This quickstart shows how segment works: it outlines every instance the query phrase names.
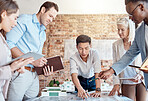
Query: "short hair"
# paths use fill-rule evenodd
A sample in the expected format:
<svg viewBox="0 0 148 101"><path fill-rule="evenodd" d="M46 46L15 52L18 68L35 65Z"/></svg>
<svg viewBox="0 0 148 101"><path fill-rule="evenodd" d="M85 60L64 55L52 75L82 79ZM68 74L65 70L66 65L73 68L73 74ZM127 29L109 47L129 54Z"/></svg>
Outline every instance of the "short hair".
<svg viewBox="0 0 148 101"><path fill-rule="evenodd" d="M76 40L76 44L78 45L80 43L84 43L89 42L87 43L91 44L91 38L89 36L85 35L79 35Z"/></svg>
<svg viewBox="0 0 148 101"><path fill-rule="evenodd" d="M126 5L130 2L135 3L140 1L143 2L148 2L148 0L125 0L125 5Z"/></svg>
<svg viewBox="0 0 148 101"><path fill-rule="evenodd" d="M129 19L125 17L124 18L120 18L117 20L117 24L119 24L124 25L127 29L129 26Z"/></svg>
<svg viewBox="0 0 148 101"><path fill-rule="evenodd" d="M44 11L46 12L52 8L53 6L58 13L59 10L58 5L53 2L46 1L46 2L42 4L39 10L39 13L41 11L42 7L45 7L46 10Z"/></svg>

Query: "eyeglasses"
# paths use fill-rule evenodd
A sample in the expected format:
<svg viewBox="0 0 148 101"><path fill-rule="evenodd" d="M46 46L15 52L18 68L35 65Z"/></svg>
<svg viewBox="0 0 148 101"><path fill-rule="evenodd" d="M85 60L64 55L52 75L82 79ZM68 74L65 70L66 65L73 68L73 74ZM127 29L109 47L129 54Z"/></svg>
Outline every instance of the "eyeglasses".
<svg viewBox="0 0 148 101"><path fill-rule="evenodd" d="M138 8L137 7L141 5L142 4L138 4L135 8L131 13L130 15L129 13L129 16L133 16L134 11Z"/></svg>

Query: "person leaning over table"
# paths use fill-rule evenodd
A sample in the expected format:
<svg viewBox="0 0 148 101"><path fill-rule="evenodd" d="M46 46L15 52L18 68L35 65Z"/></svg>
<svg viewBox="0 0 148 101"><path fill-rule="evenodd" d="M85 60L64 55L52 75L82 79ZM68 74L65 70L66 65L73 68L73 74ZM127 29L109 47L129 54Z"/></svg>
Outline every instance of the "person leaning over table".
<svg viewBox="0 0 148 101"><path fill-rule="evenodd" d="M126 10L129 15L132 16L132 20L137 24L138 24L143 21L143 22L140 27L136 30L135 37L135 38L129 50L124 54L120 60L113 64L109 70L104 71L100 72L99 77L101 79L105 79L109 78L112 74L118 75L133 61L137 55L141 53L142 61L144 61L148 55L148 0L125 0ZM139 69L144 71L144 75L145 87L147 91L148 89L148 69L145 70L141 69Z"/></svg>
<svg viewBox="0 0 148 101"><path fill-rule="evenodd" d="M58 12L58 5L52 2L46 1L46 2L42 4L37 14L26 14L20 15L17 22L17 26L12 29L6 36L7 40L7 42L11 50L13 58L19 57L20 56L26 53L31 51L40 54L42 54L42 51L43 45L46 39L46 35L45 30L47 25L51 23L56 17ZM39 59L26 66L25 67L25 72L22 76L21 73L18 77L18 73L13 74L13 78L10 84L8 92L8 101L20 101L25 100L36 97L38 95L39 91L39 81L38 76L34 69L34 65L36 67L41 67L46 64L47 60L43 57ZM43 69L45 77L46 76L51 75L53 70L52 68L50 72L50 70L49 65L47 68Z"/></svg>
<svg viewBox="0 0 148 101"><path fill-rule="evenodd" d="M101 88L100 90L101 85L100 80L93 80L93 79L97 78L100 71L101 71L101 67L98 53L97 51L91 48L91 38L89 36L85 35L81 35L77 37L76 42L76 47L78 51L73 55L70 58L70 71L72 78L72 80L74 84L76 87L76 91L78 91L78 96L84 99L85 97L86 99L89 95L85 90L92 91L96 90L95 93L89 94L91 95L90 96L94 97L98 97L100 96ZM89 81L92 80L94 81L90 81L92 82Z"/></svg>
<svg viewBox="0 0 148 101"><path fill-rule="evenodd" d="M115 94L117 91L119 96L120 95L119 91L121 86L121 89L122 95L127 97L133 100L144 101L146 100L146 92L143 79L144 79L143 72L135 68L129 67L128 67L117 76L114 76L113 74L113 80L114 86L109 95L110 96L116 95ZM132 43L134 39L135 35L135 24L130 19L125 17L126 18L119 18L117 22L118 34L120 37L120 39L114 42L113 45L113 61L114 63L118 61L125 53L128 50ZM141 60L140 54L136 57L135 61L131 64L138 66L140 66L142 61ZM132 79L123 80L121 79L120 81L120 78L134 78Z"/></svg>
<svg viewBox="0 0 148 101"><path fill-rule="evenodd" d="M11 59L12 59L10 50L6 42L5 38L5 34L7 34L4 32L9 32L15 25L16 27L17 22L17 18L19 14L19 8L17 4L12 0L0 0L0 101L5 101L5 100L7 97L7 92L11 77L15 70L16 70L21 73L23 73L23 66L28 64L32 62L33 62L33 58L23 59L24 58L15 61L9 65L4 65L11 61Z"/></svg>

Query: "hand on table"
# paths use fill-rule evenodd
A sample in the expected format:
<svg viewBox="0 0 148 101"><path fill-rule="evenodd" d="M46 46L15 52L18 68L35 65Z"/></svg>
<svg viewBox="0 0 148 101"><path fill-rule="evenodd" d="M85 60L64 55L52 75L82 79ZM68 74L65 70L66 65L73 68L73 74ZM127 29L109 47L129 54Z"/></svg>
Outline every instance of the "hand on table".
<svg viewBox="0 0 148 101"><path fill-rule="evenodd" d="M121 85L117 84L115 85L114 86L112 90L111 90L108 96L114 96L116 93L117 92L119 97L120 94L119 89L120 91L120 86Z"/></svg>
<svg viewBox="0 0 148 101"><path fill-rule="evenodd" d="M95 91L95 92L90 94L90 97L101 97L101 92L97 91Z"/></svg>
<svg viewBox="0 0 148 101"><path fill-rule="evenodd" d="M78 90L78 95L77 93L78 97L81 97L83 99L88 98L89 94L82 88L81 88L79 89Z"/></svg>

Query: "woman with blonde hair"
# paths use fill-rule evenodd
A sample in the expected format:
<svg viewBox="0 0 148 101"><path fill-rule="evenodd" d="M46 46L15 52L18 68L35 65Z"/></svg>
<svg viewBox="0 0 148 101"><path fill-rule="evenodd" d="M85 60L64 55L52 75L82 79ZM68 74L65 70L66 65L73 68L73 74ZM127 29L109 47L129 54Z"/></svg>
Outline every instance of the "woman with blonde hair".
<svg viewBox="0 0 148 101"><path fill-rule="evenodd" d="M22 74L22 70L23 66L28 64L32 62L33 60L33 58L24 59L20 59L15 61L12 63L8 65L4 65L6 64L10 61L11 61L12 57L11 59L11 53L9 48L5 40L5 33L1 33L4 32L9 32L17 23L17 18L19 14L19 10L18 6L15 1L9 0L0 0L0 101L5 101L7 94L8 86L12 75L15 70L17 70L17 72L21 72Z"/></svg>
<svg viewBox="0 0 148 101"><path fill-rule="evenodd" d="M131 67L128 67L117 76L113 76L113 82L114 86L109 95L110 96L115 95L116 91L117 92L119 96L120 92L120 86L121 88L122 95L127 97L133 100L140 101L146 101L146 92L143 80L144 79L143 72ZM117 22L118 34L120 38L120 39L113 43L113 61L114 63L118 61L126 52L130 47L134 39L135 35L135 24L130 19L125 17L126 18L120 18ZM141 65L141 59L140 55L134 60L136 61L133 61L132 65Z"/></svg>

